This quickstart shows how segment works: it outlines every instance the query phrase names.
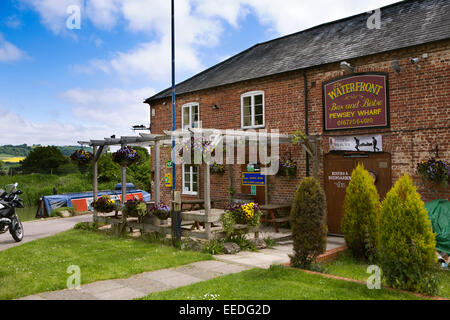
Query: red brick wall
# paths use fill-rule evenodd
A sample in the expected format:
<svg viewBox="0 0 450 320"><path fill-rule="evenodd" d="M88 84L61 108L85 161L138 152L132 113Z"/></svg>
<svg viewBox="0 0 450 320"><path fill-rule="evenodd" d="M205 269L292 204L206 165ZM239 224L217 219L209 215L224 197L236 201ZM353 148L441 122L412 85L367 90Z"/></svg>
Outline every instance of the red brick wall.
<svg viewBox="0 0 450 320"><path fill-rule="evenodd" d="M381 134L383 138L383 150L390 153L392 157L392 175L393 183L404 173L410 174L418 186L424 202L439 198L450 199L450 189L435 191L420 186L420 180L414 171L418 162L429 158L431 150L438 144L440 158L450 160L450 40L346 61L356 67L356 72L385 72L389 74L390 128L378 129L365 129L323 132L323 121L322 83L345 74L339 67L339 63L313 68L307 70L309 97L309 135L322 135L320 170L320 178L323 185L323 157L328 151L328 136L348 135ZM297 129L305 133L304 96L304 85L303 70L238 83L177 96L176 111L176 126L181 128L181 105L190 102L198 102L200 106L200 119L204 128L231 129L240 129L241 121L240 98L242 94L251 91L262 90L265 94L265 123L268 130L277 129L285 133L294 133ZM299 182L306 175L305 160L305 153L300 146L282 145L281 156L287 158L291 157L298 165L297 178L270 177L270 202L277 203L292 199ZM152 119L152 134L171 129L171 103L168 99L154 102L151 107L155 108L156 114ZM211 184L211 198L225 204L228 198L228 170L223 176L212 175ZM233 171L233 185L240 193L240 166L235 166ZM422 59L418 64L422 67L419 71L409 60L414 57L421 57L425 52L430 56L426 59ZM167 202L170 197L170 190L162 185L162 199ZM402 70L399 74L393 71L392 61L397 59ZM170 151L162 151L162 167L165 168L165 161L170 158ZM179 190L181 185L181 167L177 166L177 185ZM218 110L211 108L214 104L218 106ZM199 176L203 178L203 168ZM203 180L199 185L203 187Z"/></svg>

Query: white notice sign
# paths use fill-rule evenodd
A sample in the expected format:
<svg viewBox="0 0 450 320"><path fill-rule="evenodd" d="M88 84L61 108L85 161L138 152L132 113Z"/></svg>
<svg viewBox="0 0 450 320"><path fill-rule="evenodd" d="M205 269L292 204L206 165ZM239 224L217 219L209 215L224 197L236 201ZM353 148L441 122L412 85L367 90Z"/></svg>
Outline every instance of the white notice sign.
<svg viewBox="0 0 450 320"><path fill-rule="evenodd" d="M378 152L382 151L382 135L368 135L366 136L352 136L334 137L330 137L329 140L330 151L338 150L341 151L359 151Z"/></svg>

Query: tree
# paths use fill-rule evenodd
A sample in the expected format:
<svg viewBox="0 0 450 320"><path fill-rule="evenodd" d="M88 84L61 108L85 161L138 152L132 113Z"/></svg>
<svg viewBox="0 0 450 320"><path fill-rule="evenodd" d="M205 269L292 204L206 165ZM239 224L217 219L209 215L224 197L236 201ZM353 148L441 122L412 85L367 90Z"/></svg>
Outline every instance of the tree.
<svg viewBox="0 0 450 320"><path fill-rule="evenodd" d="M428 294L436 294L438 286L438 281L436 247L436 242L426 208L409 176L406 174L400 178L389 192L382 204L381 212L379 246L379 262L386 280L387 284L395 288L420 292Z"/></svg>
<svg viewBox="0 0 450 320"><path fill-rule="evenodd" d="M349 249L355 257L373 260L376 254L376 249L378 241L379 209L380 205L379 196L372 177L362 164L360 164L352 171L351 180L346 190L346 194L344 202L344 216L342 222L342 229L346 243Z"/></svg>
<svg viewBox="0 0 450 320"><path fill-rule="evenodd" d="M25 173L58 173L57 169L61 166L65 165L69 162L68 158L63 156L61 152L57 147L53 146L48 146L46 147L38 147L32 150L25 159L20 162L22 168Z"/></svg>
<svg viewBox="0 0 450 320"><path fill-rule="evenodd" d="M291 260L291 265L303 268L309 268L311 264L315 261L316 257L325 251L327 239L326 206L325 194L317 180L313 178L304 178L296 192L292 210L291 208L290 219L292 230L294 250L294 254L290 256Z"/></svg>

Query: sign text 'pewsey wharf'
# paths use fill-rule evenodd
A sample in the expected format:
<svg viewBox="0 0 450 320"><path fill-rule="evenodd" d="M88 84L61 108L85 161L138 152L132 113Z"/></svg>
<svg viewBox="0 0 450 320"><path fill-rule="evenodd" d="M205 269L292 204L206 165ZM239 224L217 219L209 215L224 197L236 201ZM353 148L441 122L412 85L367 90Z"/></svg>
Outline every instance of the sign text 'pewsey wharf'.
<svg viewBox="0 0 450 320"><path fill-rule="evenodd" d="M333 130L350 129L374 127L384 127L388 126L388 83L387 74L380 74L362 74L336 79L328 82L323 85L324 94L325 120L325 130Z"/></svg>

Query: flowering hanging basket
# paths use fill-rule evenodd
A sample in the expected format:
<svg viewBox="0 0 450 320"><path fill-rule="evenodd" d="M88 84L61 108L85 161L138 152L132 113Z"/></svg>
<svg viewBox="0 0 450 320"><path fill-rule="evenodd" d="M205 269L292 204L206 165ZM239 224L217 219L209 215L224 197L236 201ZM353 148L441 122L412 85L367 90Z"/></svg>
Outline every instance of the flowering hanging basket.
<svg viewBox="0 0 450 320"><path fill-rule="evenodd" d="M93 158L93 154L87 151L80 149L78 150L76 150L70 157L70 159L78 164L82 165L86 165L91 162L92 158Z"/></svg>
<svg viewBox="0 0 450 320"><path fill-rule="evenodd" d="M124 147L123 147L112 154L112 157L113 161L117 163L123 167L127 167L132 165L139 161L140 157L138 153L134 148L128 146Z"/></svg>
<svg viewBox="0 0 450 320"><path fill-rule="evenodd" d="M210 165L210 169L212 174L224 174L225 170L225 168L223 164L220 164L214 163Z"/></svg>
<svg viewBox="0 0 450 320"><path fill-rule="evenodd" d="M290 160L286 160L280 159L279 164L279 170L277 174L279 176L292 177L296 176L297 170L297 166L296 162L293 161L289 159Z"/></svg>
<svg viewBox="0 0 450 320"><path fill-rule="evenodd" d="M170 207L164 204L165 203L159 203L161 204L157 204L153 205L149 211L149 213L161 220L167 220L170 216L171 211Z"/></svg>
<svg viewBox="0 0 450 320"><path fill-rule="evenodd" d="M450 174L450 164L446 161L442 160L438 160L434 158L430 158L432 159L418 163L417 168L417 172L422 179L425 186L430 187L447 188L449 184Z"/></svg>
<svg viewBox="0 0 450 320"><path fill-rule="evenodd" d="M110 196L105 195L100 197L97 200L92 203L92 207L93 207L95 211L102 213L108 213L116 210L117 208L116 204L115 204L114 200L111 199Z"/></svg>
<svg viewBox="0 0 450 320"><path fill-rule="evenodd" d="M182 158L182 162L185 161L184 153L189 151L190 155L190 163L194 165L195 158L195 154L201 153L202 159L209 154L213 157L215 156L215 150L209 141L203 141L200 139L194 139L194 137L191 137L190 141L184 141L178 145L178 155Z"/></svg>
<svg viewBox="0 0 450 320"><path fill-rule="evenodd" d="M126 216L133 217L143 217L147 215L148 211L147 212L147 207L145 202L141 200L136 198L137 199L132 199L127 201L124 206L122 210L122 211Z"/></svg>

